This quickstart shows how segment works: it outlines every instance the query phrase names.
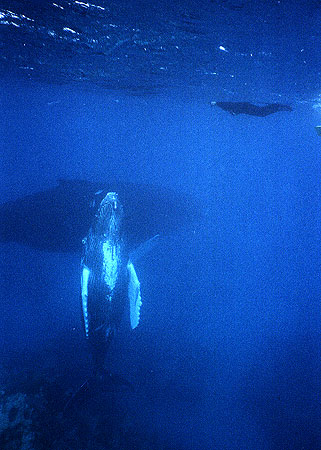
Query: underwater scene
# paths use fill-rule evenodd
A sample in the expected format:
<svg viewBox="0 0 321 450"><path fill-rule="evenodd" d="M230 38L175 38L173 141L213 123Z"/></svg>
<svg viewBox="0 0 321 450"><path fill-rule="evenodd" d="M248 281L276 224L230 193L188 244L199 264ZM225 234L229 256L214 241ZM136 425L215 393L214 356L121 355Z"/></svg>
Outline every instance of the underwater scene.
<svg viewBox="0 0 321 450"><path fill-rule="evenodd" d="M318 0L7 0L0 0L0 254L0 450L321 450L321 353L320 349L321 141L321 4Z"/></svg>

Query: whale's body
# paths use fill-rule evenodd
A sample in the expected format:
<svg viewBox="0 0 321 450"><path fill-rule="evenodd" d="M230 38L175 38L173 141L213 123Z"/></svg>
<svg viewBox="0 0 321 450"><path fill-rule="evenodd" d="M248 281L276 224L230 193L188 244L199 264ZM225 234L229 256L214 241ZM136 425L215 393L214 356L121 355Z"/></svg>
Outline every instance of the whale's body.
<svg viewBox="0 0 321 450"><path fill-rule="evenodd" d="M138 326L141 302L140 285L133 264L129 259L123 234L123 208L116 193L110 191L101 202L92 224L87 235L83 240L83 256L81 262L81 299L85 334L92 350L95 369L99 370L103 368L105 356L113 336L121 321L125 307L128 298L130 302L130 316L132 329Z"/></svg>

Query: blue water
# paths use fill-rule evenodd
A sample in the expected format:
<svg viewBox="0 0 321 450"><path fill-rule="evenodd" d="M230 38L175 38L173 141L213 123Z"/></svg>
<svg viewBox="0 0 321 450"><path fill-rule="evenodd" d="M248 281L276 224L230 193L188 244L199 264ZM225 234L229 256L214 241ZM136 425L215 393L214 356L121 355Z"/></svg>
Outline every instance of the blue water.
<svg viewBox="0 0 321 450"><path fill-rule="evenodd" d="M293 40L283 47L277 74L271 73L270 58L265 65L258 61L254 71L261 76L253 80L251 71L240 66L238 87L224 77L222 93L219 81L195 80L197 65L189 87L187 73L172 78L174 87L136 95L129 89L109 89L90 80L84 84L70 80L56 83L42 75L38 79L15 73L14 77L1 79L1 201L6 202L55 186L58 179L119 180L164 186L191 197L197 208L195 222L162 237L160 244L138 263L136 268L141 284L143 301L140 326L133 331L129 330L127 316L112 345L105 365L133 382L137 389L135 396L118 393L121 412L130 413L130 433L137 432L137 442L132 437L131 448L143 449L144 436L150 448L204 450L321 450L320 419L320 139L313 127L321 123L320 109L315 108L320 90L308 80L318 78L315 47L311 45L305 73L296 62L298 37L293 30ZM79 300L80 260L77 254L42 251L13 242L1 244L1 280L0 349L4 390L9 371L14 378L20 372L57 377L64 373L71 375L69 389L82 382L90 370L90 361L84 341ZM291 103L295 111L278 113L264 118L241 115L235 117L209 104L213 100ZM245 24L250 22L247 3L216 2L220 7L220 31L228 44L233 42L230 20L224 24L224 14L238 14ZM304 17L304 42L315 43L319 37ZM271 2L284 8L279 20L295 16L289 2ZM320 10L308 1L303 7L314 21ZM271 49L278 33L276 15L268 21L275 33L271 38ZM296 67L297 88L289 81L291 64ZM248 47L239 30L235 48ZM102 439L95 449L115 448ZM162 11L164 21L176 12L169 8ZM91 414L98 414L109 405L103 403ZM225 51L226 60L220 63L229 70L230 59ZM253 45L259 51L261 42L256 36ZM159 22L159 32L163 37L167 32ZM246 55L243 64L252 64L251 56ZM269 77L283 82L271 86ZM176 62L174 54L169 54L169 62ZM136 2L133 8L138 15L140 6ZM262 52L270 40L265 36ZM128 73L127 86L134 76ZM282 56L289 62L281 66Z"/></svg>

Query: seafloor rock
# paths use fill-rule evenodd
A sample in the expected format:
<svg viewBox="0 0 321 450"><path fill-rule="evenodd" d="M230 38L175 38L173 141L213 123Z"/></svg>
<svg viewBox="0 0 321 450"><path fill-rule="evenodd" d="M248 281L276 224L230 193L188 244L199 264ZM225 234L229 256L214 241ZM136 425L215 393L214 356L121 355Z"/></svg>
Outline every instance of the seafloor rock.
<svg viewBox="0 0 321 450"><path fill-rule="evenodd" d="M0 399L0 446L1 450L33 450L34 434L32 430L31 431L32 423L31 416L32 410L28 404L26 395L21 393L17 393L9 395L2 391Z"/></svg>
<svg viewBox="0 0 321 450"><path fill-rule="evenodd" d="M0 391L0 450L160 450L168 449L156 430L146 429L144 422L144 416L137 408L137 402L143 394L132 390L125 386L110 385L106 387L100 383L91 385L70 401L72 391L64 383L62 377L50 377L34 378L30 375L27 381L21 382L13 387L8 387L8 392Z"/></svg>

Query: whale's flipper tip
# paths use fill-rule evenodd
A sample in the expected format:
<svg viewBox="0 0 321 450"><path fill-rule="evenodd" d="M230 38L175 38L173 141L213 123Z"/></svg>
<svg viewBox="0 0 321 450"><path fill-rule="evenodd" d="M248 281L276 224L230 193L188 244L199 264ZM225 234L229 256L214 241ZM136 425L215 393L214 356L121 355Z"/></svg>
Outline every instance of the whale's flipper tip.
<svg viewBox="0 0 321 450"><path fill-rule="evenodd" d="M318 135L321 136L321 125L319 126L315 126L315 129Z"/></svg>

